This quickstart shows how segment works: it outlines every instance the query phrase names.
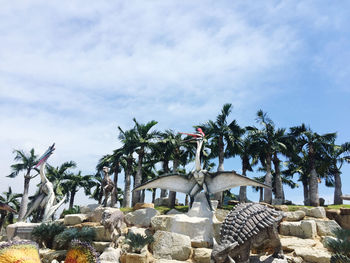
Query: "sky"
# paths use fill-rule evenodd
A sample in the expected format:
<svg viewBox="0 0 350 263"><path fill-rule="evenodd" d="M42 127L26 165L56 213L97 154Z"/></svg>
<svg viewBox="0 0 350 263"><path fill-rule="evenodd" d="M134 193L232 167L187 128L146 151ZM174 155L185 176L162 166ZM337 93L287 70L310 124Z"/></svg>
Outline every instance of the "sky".
<svg viewBox="0 0 350 263"><path fill-rule="evenodd" d="M132 117L143 123L154 120L159 122L155 128L159 130L192 131L194 125L216 118L224 103L232 103L233 107L229 120L236 119L241 126L255 125L256 112L260 109L266 111L277 127L287 128L304 123L317 133L337 132L339 144L350 141L350 86L350 15L350 3L346 1L211 1L207 0L177 1L102 1L79 0L43 1L0 1L0 165L1 175L0 194L11 186L15 192L23 192L23 175L13 179L5 177L11 172L10 165L14 163L14 149L34 150L40 155L55 141L56 150L49 160L50 165L57 166L66 161L74 160L83 174L92 174L100 157L111 152L121 145L118 139L118 125L127 130L133 127ZM294 190L286 188L286 199L302 204L302 187ZM343 165L343 193L350 194L350 165ZM324 187L322 182L319 195L328 203L332 202L333 189ZM239 160L225 160L225 169L241 171ZM77 199L78 204L94 203L80 192ZM31 183L30 191L34 193L38 179ZM252 200L257 202L258 194L248 193Z"/></svg>

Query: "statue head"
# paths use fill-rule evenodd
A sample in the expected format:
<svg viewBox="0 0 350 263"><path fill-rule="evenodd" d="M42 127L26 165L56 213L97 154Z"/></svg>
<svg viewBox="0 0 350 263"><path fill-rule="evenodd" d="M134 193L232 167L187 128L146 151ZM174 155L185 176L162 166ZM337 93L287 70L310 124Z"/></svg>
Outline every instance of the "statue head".
<svg viewBox="0 0 350 263"><path fill-rule="evenodd" d="M108 168L110 167L104 166L103 169L102 169L105 174L108 174L110 169Z"/></svg>
<svg viewBox="0 0 350 263"><path fill-rule="evenodd" d="M222 263L226 262L227 259L229 259L229 262L234 262L232 259L229 255L229 254L231 250L239 244L237 242L231 243L229 243L217 244L214 237L214 244L213 249L211 254L211 258L214 262L218 263Z"/></svg>

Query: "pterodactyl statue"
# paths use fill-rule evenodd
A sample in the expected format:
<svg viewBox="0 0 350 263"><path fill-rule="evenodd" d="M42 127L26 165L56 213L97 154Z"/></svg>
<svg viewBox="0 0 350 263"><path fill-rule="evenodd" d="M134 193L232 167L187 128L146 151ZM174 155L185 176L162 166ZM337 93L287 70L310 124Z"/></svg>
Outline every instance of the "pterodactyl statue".
<svg viewBox="0 0 350 263"><path fill-rule="evenodd" d="M40 207L40 208L44 209L43 221L49 221L54 212L62 205L65 200L65 196L58 204L54 205L55 199L56 199L52 183L48 179L45 174L45 165L47 160L51 155L55 149L55 143L49 147L47 151L40 157L38 163L35 165L35 169L40 166L40 172L41 184L39 190L39 194L32 203L30 208L24 217L26 218L35 210Z"/></svg>
<svg viewBox="0 0 350 263"><path fill-rule="evenodd" d="M201 128L197 128L197 133L193 134L189 133L182 133L194 138L190 140L196 140L197 146L195 158L195 170L188 175L184 175L177 173L164 175L144 183L132 190L137 192L138 190L154 188L166 189L171 191L180 192L190 195L191 199L191 205L196 195L203 190L206 196L210 208L212 211L211 203L209 199L210 195L230 189L239 186L253 186L269 188L271 187L267 185L259 182L238 174L234 171L230 172L226 171L220 171L213 173L206 171L201 168L200 155L205 134L203 132Z"/></svg>

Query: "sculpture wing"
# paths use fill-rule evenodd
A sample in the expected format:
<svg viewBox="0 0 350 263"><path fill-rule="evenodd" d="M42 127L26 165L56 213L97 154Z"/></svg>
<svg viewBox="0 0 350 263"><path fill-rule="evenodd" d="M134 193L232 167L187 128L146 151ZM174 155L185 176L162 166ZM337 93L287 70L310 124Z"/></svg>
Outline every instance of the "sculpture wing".
<svg viewBox="0 0 350 263"><path fill-rule="evenodd" d="M271 188L271 187L267 185L254 180L249 178L245 176L240 175L235 172L218 172L214 173L208 173L212 176L208 176L206 179L207 186L210 193L215 193L230 189L239 186L254 186L267 188Z"/></svg>
<svg viewBox="0 0 350 263"><path fill-rule="evenodd" d="M176 174L170 174L168 175L164 175L157 178L151 180L133 189L133 191L138 191L144 189L156 188L165 189L172 191L186 193L184 194L189 194L189 193L196 183L195 179L192 177L188 180L184 175Z"/></svg>

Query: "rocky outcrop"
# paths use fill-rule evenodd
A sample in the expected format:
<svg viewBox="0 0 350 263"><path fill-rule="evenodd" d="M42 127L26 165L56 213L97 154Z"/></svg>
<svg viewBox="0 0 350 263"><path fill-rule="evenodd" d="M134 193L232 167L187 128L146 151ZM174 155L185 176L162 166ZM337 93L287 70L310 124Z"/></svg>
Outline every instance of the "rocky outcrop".
<svg viewBox="0 0 350 263"><path fill-rule="evenodd" d="M304 207L300 209L306 213L306 216L317 218L326 218L326 212L324 208L325 207L318 207L308 208Z"/></svg>
<svg viewBox="0 0 350 263"><path fill-rule="evenodd" d="M128 224L143 227L149 227L151 224L151 219L156 216L160 214L156 209L152 208L143 208L145 209L140 209L130 213L126 214L125 219L125 220Z"/></svg>
<svg viewBox="0 0 350 263"><path fill-rule="evenodd" d="M69 215L65 215L64 220L64 225L66 225L68 226L80 224L87 220L88 218L87 214L67 214Z"/></svg>
<svg viewBox="0 0 350 263"><path fill-rule="evenodd" d="M133 208L134 211L141 209L150 208L154 208L154 204L152 203L136 203L136 204Z"/></svg>
<svg viewBox="0 0 350 263"><path fill-rule="evenodd" d="M194 262L203 263L210 263L210 260L212 249L204 248L195 248L193 254L193 260Z"/></svg>
<svg viewBox="0 0 350 263"><path fill-rule="evenodd" d="M303 219L304 219L304 218L306 214L304 211L298 210L299 211L291 212L285 212L285 216L286 216L284 220L289 221L299 221Z"/></svg>
<svg viewBox="0 0 350 263"><path fill-rule="evenodd" d="M322 220L316 219L318 220L315 220L317 228L317 234L320 236L334 236L334 231L341 228L338 223L334 220Z"/></svg>
<svg viewBox="0 0 350 263"><path fill-rule="evenodd" d="M151 249L155 258L172 259L185 261L185 260L189 259L191 252L191 242L189 237L185 235L164 231L158 230L154 235L154 241L151 245Z"/></svg>
<svg viewBox="0 0 350 263"><path fill-rule="evenodd" d="M103 217L103 213L105 212L111 214L114 212L119 210L118 208L104 207L100 206L93 210L92 212L88 213L88 221L91 222L101 222L101 221Z"/></svg>
<svg viewBox="0 0 350 263"><path fill-rule="evenodd" d="M316 224L314 220L301 220L303 221L295 222L289 222L287 221L281 222L279 232L281 235L292 236L303 238L309 238L314 239L317 235L317 231Z"/></svg>
<svg viewBox="0 0 350 263"><path fill-rule="evenodd" d="M119 262L120 257L121 253L121 250L119 248L115 249L115 248L110 247L106 249L105 249L103 253L99 256L100 263L110 263Z"/></svg>

